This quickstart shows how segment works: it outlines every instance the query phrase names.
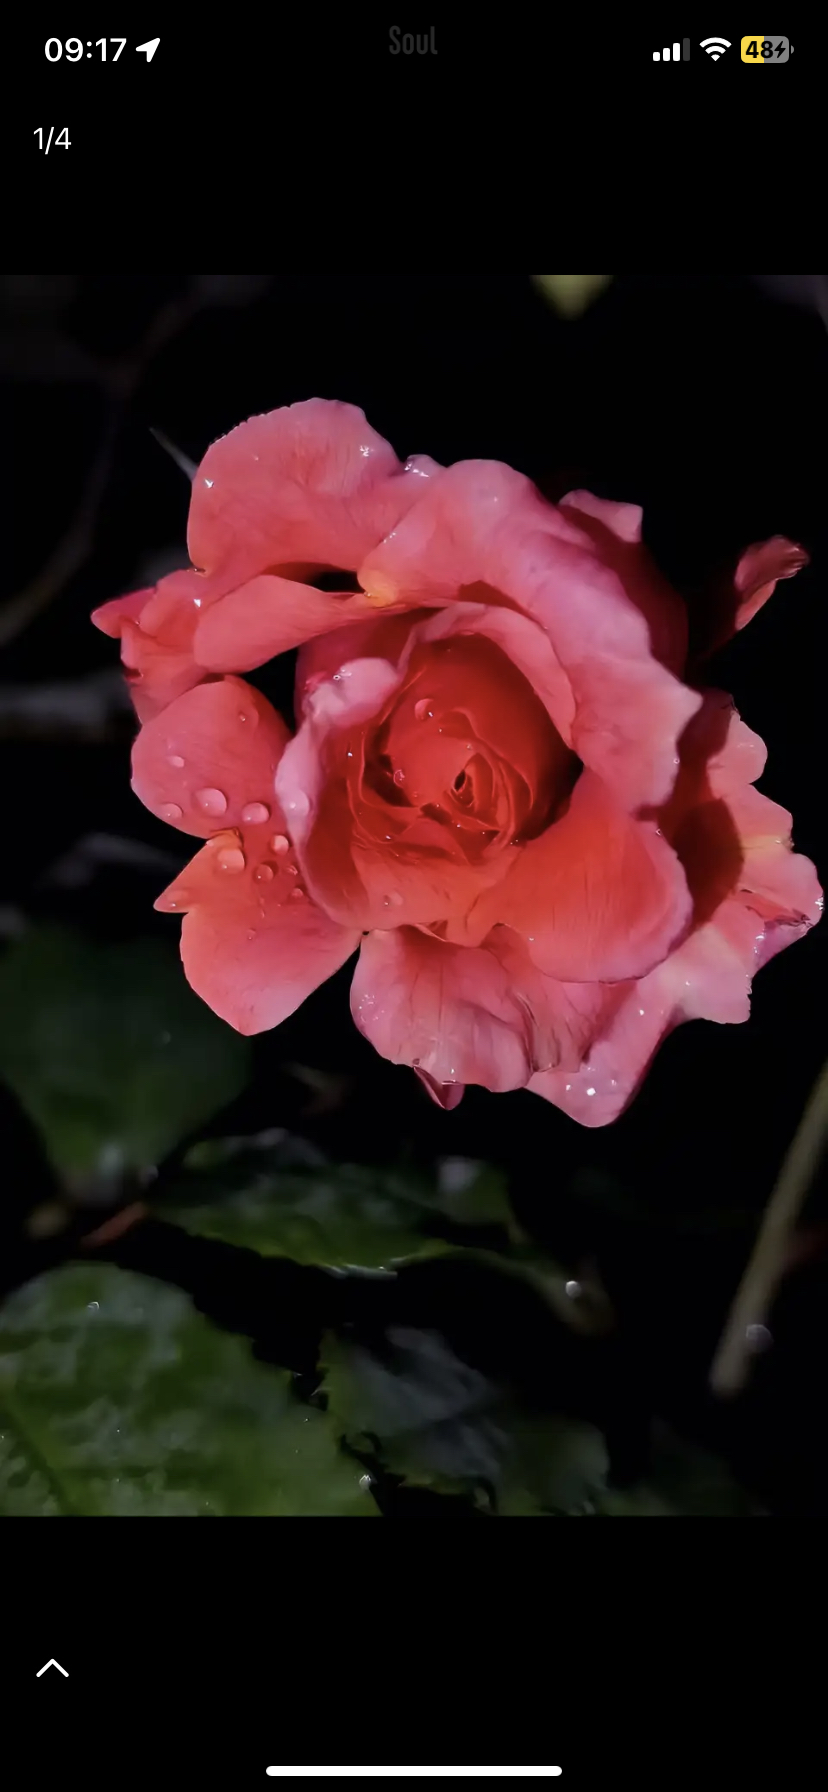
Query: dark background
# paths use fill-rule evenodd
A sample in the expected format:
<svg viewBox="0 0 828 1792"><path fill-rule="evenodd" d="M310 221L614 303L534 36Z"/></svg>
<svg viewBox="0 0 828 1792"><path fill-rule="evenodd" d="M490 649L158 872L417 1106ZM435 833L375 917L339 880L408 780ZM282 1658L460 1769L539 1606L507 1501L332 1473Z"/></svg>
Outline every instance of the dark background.
<svg viewBox="0 0 828 1792"><path fill-rule="evenodd" d="M750 543L780 532L804 543L813 558L709 668L769 747L764 791L794 812L796 847L828 865L823 732L828 342L820 277L619 276L579 321L562 320L526 275L350 277L321 276L14 276L3 279L0 350L6 425L4 599L0 612L0 784L4 801L0 920L11 937L19 916L69 919L102 937L177 936L177 923L151 907L183 855L181 839L144 811L129 789L130 718L114 670L117 647L88 623L94 606L186 562L187 481L150 433L156 428L196 461L212 439L248 415L316 394L355 402L399 453L507 460L556 496L576 485L644 506L645 534L662 567L689 600L712 569ZM278 1030L256 1041L254 1083L221 1123L224 1132L288 1125L346 1159L387 1160L404 1147L424 1162L449 1153L487 1159L508 1169L517 1214L563 1263L597 1269L619 1319L609 1371L518 1297L462 1298L440 1264L410 1272L364 1301L392 1303L394 1317L442 1325L486 1366L604 1413L618 1467L636 1470L652 1412L723 1453L775 1513L822 1510L827 1285L824 1188L812 1190L801 1262L784 1280L771 1322L773 1341L739 1400L721 1406L706 1391L710 1359L773 1181L824 1056L826 930L821 927L759 974L748 1026L685 1025L667 1042L631 1110L611 1128L589 1133L534 1096L470 1090L456 1112L437 1111L411 1074L382 1062L355 1031L347 1008L348 966ZM217 1321L257 1334L256 1278L192 1240L172 1247L165 1227L151 1223L118 1259L183 1282ZM11 1097L3 1097L3 1284L12 1287L60 1249L23 1242L17 1216L49 1183L36 1142ZM300 1366L320 1296L311 1271L301 1272L272 1353ZM299 1064L347 1081L321 1113L292 1067ZM129 842L125 864L89 836ZM64 871L82 841L80 877ZM289 701L290 667L278 673Z"/></svg>

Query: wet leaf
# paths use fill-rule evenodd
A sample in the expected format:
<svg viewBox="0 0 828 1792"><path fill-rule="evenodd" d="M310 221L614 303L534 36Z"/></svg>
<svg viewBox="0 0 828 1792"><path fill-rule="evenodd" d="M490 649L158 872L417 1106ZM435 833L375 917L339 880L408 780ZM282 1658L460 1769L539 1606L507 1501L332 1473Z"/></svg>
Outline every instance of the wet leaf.
<svg viewBox="0 0 828 1792"><path fill-rule="evenodd" d="M38 926L13 942L0 961L0 1072L40 1130L53 1165L74 1188L95 1199L121 1187L125 1178L150 1170L173 1146L235 1098L245 1083L249 1058L249 1044L221 1023L189 989L175 954L153 940L100 946L69 930Z"/></svg>
<svg viewBox="0 0 828 1792"><path fill-rule="evenodd" d="M200 1235L270 1255L285 1256L303 1264L368 1271L391 1270L404 1263L442 1254L453 1248L456 1227L507 1225L510 1215L503 1179L485 1166L452 1159L433 1178L410 1169L327 1163L313 1147L279 1133L265 1150L256 1150L256 1141L212 1141L188 1154L183 1177L156 1204L158 1215ZM451 1239L440 1236L442 1223L448 1223Z"/></svg>
<svg viewBox="0 0 828 1792"><path fill-rule="evenodd" d="M350 1448L413 1486L465 1497L480 1509L496 1516L747 1516L757 1508L722 1462L658 1427L648 1476L637 1486L619 1491L611 1485L611 1466L605 1439L596 1425L575 1415L534 1410L520 1404L512 1390L498 1385L462 1359L438 1332L392 1327L378 1347L330 1335L322 1341L323 1386L331 1412Z"/></svg>
<svg viewBox="0 0 828 1792"><path fill-rule="evenodd" d="M361 1467L338 1450L335 1427L329 1416L296 1400L288 1373L257 1364L245 1342L212 1328L181 1291L107 1265L81 1265L53 1271L19 1290L0 1310L0 1516L377 1516L376 1505L360 1484Z"/></svg>

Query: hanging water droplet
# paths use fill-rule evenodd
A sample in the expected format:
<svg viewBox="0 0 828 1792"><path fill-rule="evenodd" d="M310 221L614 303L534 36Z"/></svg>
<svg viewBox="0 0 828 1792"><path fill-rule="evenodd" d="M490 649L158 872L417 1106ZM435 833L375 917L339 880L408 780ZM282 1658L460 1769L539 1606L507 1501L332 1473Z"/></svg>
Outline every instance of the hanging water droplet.
<svg viewBox="0 0 828 1792"><path fill-rule="evenodd" d="M270 847L276 854L281 855L285 853L289 850L289 840L284 834L275 834L270 841Z"/></svg>
<svg viewBox="0 0 828 1792"><path fill-rule="evenodd" d="M272 866L267 863L261 863L256 870L255 875L255 881L266 883L272 881L274 874L274 870Z"/></svg>
<svg viewBox="0 0 828 1792"><path fill-rule="evenodd" d="M245 806L242 811L242 821L251 825L262 824L270 819L270 810L266 805L260 802L254 802Z"/></svg>
<svg viewBox="0 0 828 1792"><path fill-rule="evenodd" d="M222 871L228 873L238 873L244 870L246 862L244 854L240 848L234 847L220 849L216 862Z"/></svg>
<svg viewBox="0 0 828 1792"><path fill-rule="evenodd" d="M170 822L174 822L180 820L182 816L182 809L177 803L170 803L162 806L161 810L161 814L164 819Z"/></svg>
<svg viewBox="0 0 828 1792"><path fill-rule="evenodd" d="M422 698L415 703L414 709L414 713L417 720L430 719L434 716L431 706L434 700L430 698Z"/></svg>
<svg viewBox="0 0 828 1792"><path fill-rule="evenodd" d="M184 758L178 754L170 754L168 758L168 763L173 767L177 769L183 768L185 764Z"/></svg>
<svg viewBox="0 0 828 1792"><path fill-rule="evenodd" d="M206 813L212 815L223 815L227 808L227 799L222 791L214 787L206 787L196 792L195 800L200 808Z"/></svg>
<svg viewBox="0 0 828 1792"><path fill-rule="evenodd" d="M398 768L394 771L393 778L395 785L402 785L405 781L405 774L403 770Z"/></svg>

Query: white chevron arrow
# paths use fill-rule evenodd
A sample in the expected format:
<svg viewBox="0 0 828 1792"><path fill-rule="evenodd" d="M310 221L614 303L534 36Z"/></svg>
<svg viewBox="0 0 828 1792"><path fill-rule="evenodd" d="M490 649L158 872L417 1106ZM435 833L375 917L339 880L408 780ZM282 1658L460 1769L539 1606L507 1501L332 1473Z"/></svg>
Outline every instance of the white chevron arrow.
<svg viewBox="0 0 828 1792"><path fill-rule="evenodd" d="M59 1664L55 1658L51 1658L41 1669L37 1671L36 1677L40 1677L51 1667L55 1667L63 1677L69 1677L67 1671Z"/></svg>

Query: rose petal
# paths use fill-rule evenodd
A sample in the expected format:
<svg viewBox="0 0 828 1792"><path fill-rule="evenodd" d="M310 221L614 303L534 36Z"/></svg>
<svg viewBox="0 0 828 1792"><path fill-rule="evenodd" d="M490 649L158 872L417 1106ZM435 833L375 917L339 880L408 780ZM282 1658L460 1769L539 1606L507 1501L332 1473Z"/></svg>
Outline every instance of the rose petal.
<svg viewBox="0 0 828 1792"><path fill-rule="evenodd" d="M643 509L639 506L600 499L586 491L573 491L560 500L562 508L576 513L600 560L610 566L619 579L628 598L644 614L650 634L651 649L657 659L681 677L687 660L688 636L687 612L682 600L663 577L642 542Z"/></svg>
<svg viewBox="0 0 828 1792"><path fill-rule="evenodd" d="M144 726L135 741L132 759L132 787L151 812L190 834L206 838L220 829L243 827L245 809L260 804L270 812L265 826L278 833L284 824L274 798L274 774L289 736L288 726L260 693L240 679L228 678L190 689Z"/></svg>
<svg viewBox="0 0 828 1792"><path fill-rule="evenodd" d="M202 601L202 589L197 572L185 570L168 575L155 586L112 601L94 612L92 622L110 636L120 637L122 656L135 708L141 721L151 720L171 702L204 679L204 670L196 664L193 653L193 641Z"/></svg>
<svg viewBox="0 0 828 1792"><path fill-rule="evenodd" d="M700 700L655 657L652 640L660 587L648 575L639 594L634 579L619 572L620 546L608 530L613 547L606 559L596 554L594 518L579 514L577 507L557 508L545 502L527 480L498 463L466 462L447 469L359 569L360 584L380 601L393 604L412 592L429 607L468 597L521 609L544 629L571 686L575 704L572 744L584 762L602 775L629 808L662 802L671 790L677 767L677 740ZM665 617L664 639L670 635L671 622Z"/></svg>
<svg viewBox="0 0 828 1792"><path fill-rule="evenodd" d="M209 575L212 588L227 591L260 574L294 563L354 569L440 471L424 459L402 467L391 447L368 424L361 410L349 404L313 399L252 418L212 445L203 459L194 482L188 529L188 543L192 561Z"/></svg>
<svg viewBox="0 0 828 1792"><path fill-rule="evenodd" d="M451 947L407 926L389 932L373 931L363 940L352 986L351 1005L355 1023L381 1054L392 1062L411 1065L434 1085L477 1083L497 1092L522 1087L531 1073L527 1017L510 989L508 973L489 951Z"/></svg>
<svg viewBox="0 0 828 1792"><path fill-rule="evenodd" d="M256 881L257 866L250 858L242 870L222 871L221 863L235 848L237 836L230 833L208 842L155 905L166 912L186 910L182 927L181 956L189 983L218 1015L243 1034L254 1034L278 1025L346 961L359 944L359 935L333 924L289 875L287 861L276 864L270 882Z"/></svg>
<svg viewBox="0 0 828 1792"><path fill-rule="evenodd" d="M765 542L754 544L742 553L735 570L714 578L705 591L699 592L691 612L694 663L705 660L751 621L772 595L779 580L792 577L809 563L809 556L804 548L782 536L776 536Z"/></svg>
<svg viewBox="0 0 828 1792"><path fill-rule="evenodd" d="M229 593L204 611L195 636L195 652L201 667L217 671L249 671L281 653L294 648L319 635L326 636L357 620L376 617L376 603L363 593L330 593L283 577L262 574Z"/></svg>
<svg viewBox="0 0 828 1792"><path fill-rule="evenodd" d="M567 812L542 835L522 848L504 880L481 896L470 914L466 937L476 941L500 921L524 936L533 961L546 975L569 982L618 981L643 974L668 953L688 924L692 903L678 856L652 823L629 817L600 779L585 771L576 785Z"/></svg>
<svg viewBox="0 0 828 1792"><path fill-rule="evenodd" d="M428 618L429 611L410 611L400 614L378 613L374 610L368 620L337 628L307 641L300 650L297 661L296 682L296 705L298 713L303 713L307 697L319 684L329 681L344 666L358 659L382 659L397 667L412 629L416 623Z"/></svg>

